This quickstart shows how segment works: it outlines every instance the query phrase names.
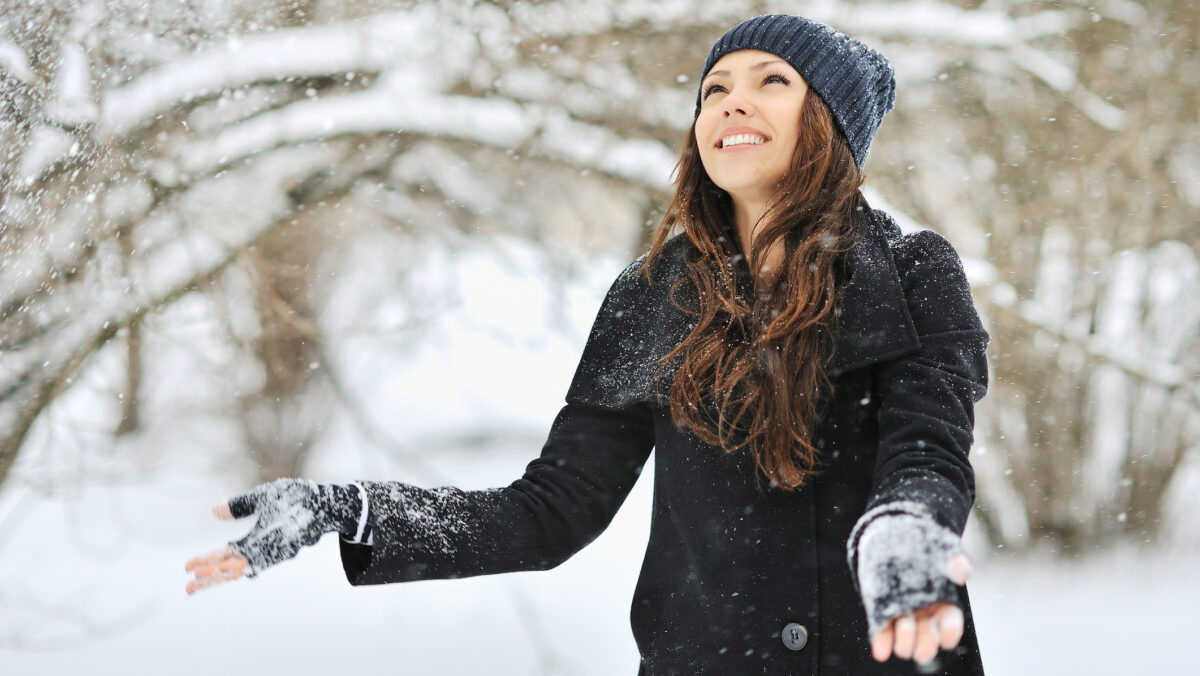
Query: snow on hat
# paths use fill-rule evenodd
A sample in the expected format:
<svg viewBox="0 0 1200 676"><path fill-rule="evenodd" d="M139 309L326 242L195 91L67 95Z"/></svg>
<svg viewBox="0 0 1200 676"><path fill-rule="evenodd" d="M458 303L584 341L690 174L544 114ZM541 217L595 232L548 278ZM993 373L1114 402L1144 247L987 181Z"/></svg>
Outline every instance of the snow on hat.
<svg viewBox="0 0 1200 676"><path fill-rule="evenodd" d="M731 29L715 43L707 58L700 79L701 83L716 62L725 55L740 50L752 49L775 54L789 63L821 97L831 110L836 123L847 139L857 167L861 170L869 152L870 145L886 113L894 107L895 97L894 71L886 57L863 43L822 23L793 15L765 15L750 19ZM697 94L696 116L700 113L701 100Z"/></svg>

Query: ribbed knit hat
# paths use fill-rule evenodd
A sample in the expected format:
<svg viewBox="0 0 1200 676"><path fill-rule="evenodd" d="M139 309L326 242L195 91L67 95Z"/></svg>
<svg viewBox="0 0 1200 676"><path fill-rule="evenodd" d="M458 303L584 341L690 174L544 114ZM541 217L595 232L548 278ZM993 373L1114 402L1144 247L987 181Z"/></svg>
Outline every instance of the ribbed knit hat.
<svg viewBox="0 0 1200 676"><path fill-rule="evenodd" d="M700 79L701 83L718 60L727 54L741 50L752 49L775 54L789 63L821 97L831 110L836 123L847 139L857 167L861 170L869 153L870 145L886 113L894 107L895 97L894 71L886 57L859 41L827 25L798 16L784 15L764 15L746 21L731 29L715 43L708 56ZM701 99L697 94L696 116L700 113Z"/></svg>

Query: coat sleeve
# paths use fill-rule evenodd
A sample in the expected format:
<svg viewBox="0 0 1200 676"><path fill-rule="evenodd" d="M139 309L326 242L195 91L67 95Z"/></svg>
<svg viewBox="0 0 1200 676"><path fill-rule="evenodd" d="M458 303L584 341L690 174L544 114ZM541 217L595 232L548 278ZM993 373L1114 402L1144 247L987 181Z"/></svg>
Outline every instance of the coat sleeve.
<svg viewBox="0 0 1200 676"><path fill-rule="evenodd" d="M903 237L893 249L908 309L919 337L920 348L913 353L878 365L875 371L875 393L878 398L879 445L865 517L896 511L921 512L961 536L975 497L974 474L967 456L973 440L974 406L986 393L988 378L985 350L989 339L976 310L960 258L947 240L930 230ZM861 533L864 522L855 530Z"/></svg>
<svg viewBox="0 0 1200 676"><path fill-rule="evenodd" d="M426 489L399 482L363 482L370 498L368 519L373 541L372 547L341 542L342 563L349 581L356 585L458 577L553 568L596 538L606 528L638 478L654 442L653 418L645 399L634 395L613 396L614 371L628 366L612 344L632 319L630 310L639 304L635 262L617 280L608 293L595 322L563 407L555 419L540 456L528 464L522 477L506 487L470 492L450 487Z"/></svg>

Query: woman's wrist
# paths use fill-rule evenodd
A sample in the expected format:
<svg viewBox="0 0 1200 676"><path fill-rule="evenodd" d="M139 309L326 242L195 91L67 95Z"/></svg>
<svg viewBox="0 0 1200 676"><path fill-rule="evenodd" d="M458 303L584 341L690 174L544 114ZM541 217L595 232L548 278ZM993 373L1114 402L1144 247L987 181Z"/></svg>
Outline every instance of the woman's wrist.
<svg viewBox="0 0 1200 676"><path fill-rule="evenodd" d="M349 484L333 486L337 493L336 503L338 504L338 532L344 541L353 544L365 544L369 542L370 530L368 525L370 509L369 496L364 486L356 481Z"/></svg>

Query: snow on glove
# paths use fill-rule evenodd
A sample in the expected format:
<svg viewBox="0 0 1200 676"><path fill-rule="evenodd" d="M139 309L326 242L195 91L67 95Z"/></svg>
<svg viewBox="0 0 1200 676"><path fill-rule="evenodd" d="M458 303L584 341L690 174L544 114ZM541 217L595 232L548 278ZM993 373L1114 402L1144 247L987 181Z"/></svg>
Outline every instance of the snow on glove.
<svg viewBox="0 0 1200 676"><path fill-rule="evenodd" d="M958 603L956 584L950 578L950 560L963 552L959 535L937 523L925 506L914 502L896 502L882 505L866 512L859 520L847 541L851 572L855 577L867 614L869 636L873 637L893 619L936 602Z"/></svg>
<svg viewBox="0 0 1200 676"><path fill-rule="evenodd" d="M320 484L302 479L279 479L273 482L261 484L247 493L229 500L230 511L235 518L257 515L256 524L244 538L230 543L234 551L250 563L246 576L253 577L262 570L294 557L302 547L314 545L324 533L337 531L347 538L355 537L361 529L362 517L366 510L365 493L357 485Z"/></svg>

